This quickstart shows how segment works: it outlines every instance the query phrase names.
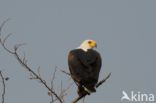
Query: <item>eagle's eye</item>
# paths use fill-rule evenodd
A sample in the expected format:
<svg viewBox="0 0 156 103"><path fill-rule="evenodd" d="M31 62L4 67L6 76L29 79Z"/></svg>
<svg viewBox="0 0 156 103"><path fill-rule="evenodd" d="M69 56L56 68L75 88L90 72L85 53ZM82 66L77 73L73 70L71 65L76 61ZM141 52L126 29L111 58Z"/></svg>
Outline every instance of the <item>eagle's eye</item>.
<svg viewBox="0 0 156 103"><path fill-rule="evenodd" d="M89 41L87 42L90 44L93 42Z"/></svg>

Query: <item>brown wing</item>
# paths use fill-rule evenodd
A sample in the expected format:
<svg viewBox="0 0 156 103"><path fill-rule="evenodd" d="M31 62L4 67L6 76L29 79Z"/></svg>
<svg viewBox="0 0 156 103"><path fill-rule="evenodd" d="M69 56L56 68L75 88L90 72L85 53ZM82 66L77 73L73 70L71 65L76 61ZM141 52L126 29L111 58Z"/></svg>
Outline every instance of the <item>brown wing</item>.
<svg viewBox="0 0 156 103"><path fill-rule="evenodd" d="M82 60L81 62L79 58L84 54L80 52L82 51L78 50L73 50L69 52L68 59L68 64L71 75L71 76L73 79L75 81L79 83L80 83L85 77L86 79L88 74L85 72L84 71L86 68L86 66L82 64Z"/></svg>
<svg viewBox="0 0 156 103"><path fill-rule="evenodd" d="M76 49L71 51L70 50L68 57L68 62L69 68L71 75L71 76L74 80L75 81L82 85L85 85L87 87L89 85L93 86L97 83L98 79L101 66L101 58L99 53L94 50L89 50L88 52L84 52L84 51L80 49Z"/></svg>

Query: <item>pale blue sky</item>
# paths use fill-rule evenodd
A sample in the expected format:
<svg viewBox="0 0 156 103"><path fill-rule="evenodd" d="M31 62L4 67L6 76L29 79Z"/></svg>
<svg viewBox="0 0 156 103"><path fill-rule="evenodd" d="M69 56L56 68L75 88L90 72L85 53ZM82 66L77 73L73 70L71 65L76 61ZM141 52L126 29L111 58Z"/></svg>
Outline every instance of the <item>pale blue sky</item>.
<svg viewBox="0 0 156 103"><path fill-rule="evenodd" d="M8 41L8 46L11 47L15 44L20 43L27 43L27 45L19 50L25 51L28 63L35 71L39 65L41 67L42 75L48 82L54 70L55 66L68 70L67 59L68 51L79 46L82 41L89 38L97 40L98 45L98 51L100 52L103 59L103 65L100 77L106 76L109 72L113 72L111 78L102 86L97 91L97 93L86 98L86 103L121 103L122 89L128 92L133 91L139 91L147 93L154 93L156 96L156 82L155 84L156 72L156 21L156 0L76 0L4 0L0 0L0 23L1 23L8 18L12 18L11 19L4 28L3 33L5 35L11 32L13 35ZM0 45L0 68L5 74L11 78L7 83L6 99L6 103L49 103L51 97L48 97L46 89L38 82L29 80L29 73L20 66L14 57L5 52ZM56 84L56 88L59 88L62 79L64 86L66 86L73 81L68 81L68 77L57 71ZM76 95L75 85L73 85L69 92L68 96L66 98L66 103L69 103Z"/></svg>

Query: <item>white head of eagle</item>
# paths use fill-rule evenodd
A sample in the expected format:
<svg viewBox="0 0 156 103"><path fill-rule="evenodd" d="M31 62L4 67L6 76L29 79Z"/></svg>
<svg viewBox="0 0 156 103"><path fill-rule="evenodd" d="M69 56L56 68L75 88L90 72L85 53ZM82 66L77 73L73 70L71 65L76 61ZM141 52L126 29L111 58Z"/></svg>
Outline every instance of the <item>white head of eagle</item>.
<svg viewBox="0 0 156 103"><path fill-rule="evenodd" d="M78 88L78 95L81 96L87 94L89 94L96 91L95 87L98 81L100 71L102 63L102 60L100 55L96 50L92 49L98 46L97 45L96 41L92 40L85 40L79 47L70 51L68 55L68 64L71 76L75 83L77 84Z"/></svg>
<svg viewBox="0 0 156 103"><path fill-rule="evenodd" d="M88 49L92 49L96 47L97 49L97 45L96 41L89 39L82 42L82 44L77 48L79 48L85 51L88 51Z"/></svg>

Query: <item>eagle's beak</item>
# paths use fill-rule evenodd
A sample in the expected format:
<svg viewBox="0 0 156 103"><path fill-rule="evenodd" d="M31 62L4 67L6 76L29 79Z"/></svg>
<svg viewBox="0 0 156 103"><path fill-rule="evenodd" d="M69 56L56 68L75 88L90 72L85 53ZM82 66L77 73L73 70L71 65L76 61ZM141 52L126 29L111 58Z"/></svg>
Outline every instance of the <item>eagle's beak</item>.
<svg viewBox="0 0 156 103"><path fill-rule="evenodd" d="M97 44L95 44L95 48L97 48Z"/></svg>

